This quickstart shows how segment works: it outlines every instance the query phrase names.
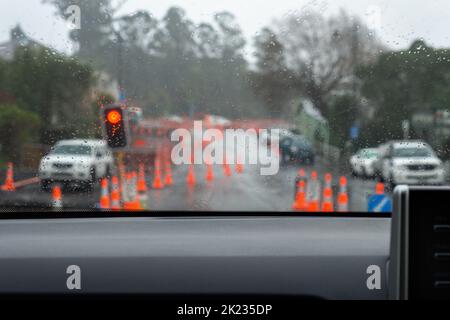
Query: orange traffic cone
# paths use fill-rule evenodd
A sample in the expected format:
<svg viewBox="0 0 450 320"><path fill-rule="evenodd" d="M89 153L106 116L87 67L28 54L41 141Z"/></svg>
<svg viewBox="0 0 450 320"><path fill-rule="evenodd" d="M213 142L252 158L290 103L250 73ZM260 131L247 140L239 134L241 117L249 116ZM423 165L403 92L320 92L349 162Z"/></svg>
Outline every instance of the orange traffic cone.
<svg viewBox="0 0 450 320"><path fill-rule="evenodd" d="M297 189L298 189L295 200L294 204L292 206L293 209L300 211L307 211L308 209L308 204L306 198L306 191L305 193L306 187L306 181L302 180L301 179L298 183Z"/></svg>
<svg viewBox="0 0 450 320"><path fill-rule="evenodd" d="M244 169L244 167L242 163L239 162L241 162L239 157L238 156L237 162L235 166L235 169L236 173L240 174L243 173Z"/></svg>
<svg viewBox="0 0 450 320"><path fill-rule="evenodd" d="M309 184L308 182L308 211L311 212L318 212L320 209L320 184L318 180L318 176L316 171L311 172L311 180Z"/></svg>
<svg viewBox="0 0 450 320"><path fill-rule="evenodd" d="M111 201L111 209L115 210L119 210L121 209L120 198L120 191L119 180L117 176L113 176L112 179Z"/></svg>
<svg viewBox="0 0 450 320"><path fill-rule="evenodd" d="M190 185L194 185L196 184L195 173L194 167L192 163L190 166L189 164L187 179L187 184Z"/></svg>
<svg viewBox="0 0 450 320"><path fill-rule="evenodd" d="M209 183L210 182L214 180L214 173L213 168L212 161L210 158L207 162L207 170L206 179Z"/></svg>
<svg viewBox="0 0 450 320"><path fill-rule="evenodd" d="M133 172L128 174L127 175L126 194L126 198L124 201L124 209L127 210L133 211L142 209L139 199L137 191L137 176L136 172Z"/></svg>
<svg viewBox="0 0 450 320"><path fill-rule="evenodd" d="M62 197L62 193L61 188L59 185L55 185L52 189L52 207L54 210L58 210L62 208L63 208Z"/></svg>
<svg viewBox="0 0 450 320"><path fill-rule="evenodd" d="M171 186L173 184L172 173L171 165L170 161L167 161L166 164L166 168L165 183L167 186Z"/></svg>
<svg viewBox="0 0 450 320"><path fill-rule="evenodd" d="M304 181L306 181L306 177L305 170L303 169L299 169L295 182L296 189L295 190L295 195L297 195L299 187L299 182L303 180Z"/></svg>
<svg viewBox="0 0 450 320"><path fill-rule="evenodd" d="M332 175L328 173L328 174L325 175L325 185L323 193L322 210L324 212L333 212L334 210L333 198L332 183Z"/></svg>
<svg viewBox="0 0 450 320"><path fill-rule="evenodd" d="M349 200L347 190L347 180L344 176L340 178L340 190L338 196L338 212L348 212L349 208Z"/></svg>
<svg viewBox="0 0 450 320"><path fill-rule="evenodd" d="M162 180L161 173L160 161L157 157L155 160L155 171L154 175L153 188L156 189L163 189L164 187Z"/></svg>
<svg viewBox="0 0 450 320"><path fill-rule="evenodd" d="M228 176L232 176L232 171L230 165L229 165L227 157L224 157L223 165L224 171L225 176L230 177Z"/></svg>
<svg viewBox="0 0 450 320"><path fill-rule="evenodd" d="M383 195L385 192L385 185L383 183L379 182L378 184L377 182L376 189L376 194L379 195Z"/></svg>
<svg viewBox="0 0 450 320"><path fill-rule="evenodd" d="M139 193L143 193L147 192L147 189L145 177L145 168L143 164L139 164L139 177L137 183L137 190Z"/></svg>
<svg viewBox="0 0 450 320"><path fill-rule="evenodd" d="M15 191L16 189L14 184L13 164L12 162L8 162L7 167L7 169L5 183L1 188L1 190L6 191Z"/></svg>
<svg viewBox="0 0 450 320"><path fill-rule="evenodd" d="M100 208L103 209L110 209L110 201L108 184L108 180L105 178L104 177L101 181L101 189L100 204Z"/></svg>

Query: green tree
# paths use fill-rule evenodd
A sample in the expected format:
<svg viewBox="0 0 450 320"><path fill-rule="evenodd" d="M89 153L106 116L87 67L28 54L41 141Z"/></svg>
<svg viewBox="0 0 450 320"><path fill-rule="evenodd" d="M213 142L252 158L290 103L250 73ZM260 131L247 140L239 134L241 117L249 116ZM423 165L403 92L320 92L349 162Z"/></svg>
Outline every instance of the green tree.
<svg viewBox="0 0 450 320"><path fill-rule="evenodd" d="M446 49L435 49L428 46L422 41L415 41L409 49L381 54L374 63L360 68L358 74L362 81L362 94L370 100L375 107L375 113L372 122L377 124L378 136L373 138L382 141L392 139L398 139L403 137L402 120L411 120L412 115L419 112L432 113L438 109L448 109L450 105L450 52Z"/></svg>
<svg viewBox="0 0 450 320"><path fill-rule="evenodd" d="M0 107L0 137L1 153L3 160L11 161L18 163L21 159L21 154L23 145L28 142L32 142L37 140L36 132L38 131L41 125L41 121L38 115L35 113L21 109L16 105L8 105L2 104Z"/></svg>
<svg viewBox="0 0 450 320"><path fill-rule="evenodd" d="M39 114L42 120L42 128L41 137L45 143L46 137L53 132L64 132L66 136L77 131L79 124L90 117L89 98L90 92L94 79L92 69L76 60L57 53L45 48L38 49L22 48L16 52L14 59L10 64L8 73L9 77L9 89L19 105L23 106L24 110ZM55 135L51 140L58 139Z"/></svg>

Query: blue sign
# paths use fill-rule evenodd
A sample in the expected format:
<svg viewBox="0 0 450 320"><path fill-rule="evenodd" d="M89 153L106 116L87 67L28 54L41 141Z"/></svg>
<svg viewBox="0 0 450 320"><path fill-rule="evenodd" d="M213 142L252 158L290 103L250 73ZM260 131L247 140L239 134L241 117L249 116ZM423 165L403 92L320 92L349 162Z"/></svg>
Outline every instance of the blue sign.
<svg viewBox="0 0 450 320"><path fill-rule="evenodd" d="M122 90L120 90L119 93L119 101L122 102L126 102L126 96L124 91Z"/></svg>
<svg viewBox="0 0 450 320"><path fill-rule="evenodd" d="M371 212L391 212L392 210L392 201L389 196L385 195L370 195L368 199L368 211Z"/></svg>
<svg viewBox="0 0 450 320"><path fill-rule="evenodd" d="M351 139L355 140L358 139L359 135L359 127L355 125L351 127L350 131L350 135Z"/></svg>

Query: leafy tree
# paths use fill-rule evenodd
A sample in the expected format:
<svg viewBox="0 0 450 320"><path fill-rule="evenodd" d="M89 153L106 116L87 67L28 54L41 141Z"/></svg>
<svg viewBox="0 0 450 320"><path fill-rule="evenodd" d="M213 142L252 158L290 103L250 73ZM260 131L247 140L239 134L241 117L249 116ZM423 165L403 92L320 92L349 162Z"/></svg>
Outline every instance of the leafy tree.
<svg viewBox="0 0 450 320"><path fill-rule="evenodd" d="M0 140L2 159L18 163L21 159L21 153L23 144L29 142L36 141L36 133L41 125L41 121L38 115L35 113L21 109L16 105L10 105L0 104Z"/></svg>
<svg viewBox="0 0 450 320"><path fill-rule="evenodd" d="M62 129L69 130L77 129L75 119L83 122L83 117L89 115L89 104L87 100L93 81L92 69L72 58L69 58L45 48L39 49L24 48L17 51L14 59L9 66L10 89L17 101L25 110L39 114L42 120L44 130Z"/></svg>
<svg viewBox="0 0 450 320"><path fill-rule="evenodd" d="M378 139L383 140L402 138L403 134L401 124L403 120L411 120L412 115L419 112L433 113L438 109L447 109L450 103L450 52L445 49L434 49L428 46L422 41L415 41L409 49L381 54L374 63L360 68L357 75L363 80L362 92L376 107L373 122L378 124L378 130L381 135Z"/></svg>

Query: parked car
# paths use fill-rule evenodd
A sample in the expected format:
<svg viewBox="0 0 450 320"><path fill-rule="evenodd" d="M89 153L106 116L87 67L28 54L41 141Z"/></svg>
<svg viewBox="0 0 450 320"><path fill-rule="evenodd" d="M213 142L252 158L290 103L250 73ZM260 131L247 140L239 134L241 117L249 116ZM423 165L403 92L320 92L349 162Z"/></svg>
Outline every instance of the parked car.
<svg viewBox="0 0 450 320"><path fill-rule="evenodd" d="M38 174L41 180L41 185L42 189L47 190L50 184L55 182L67 185L70 184L81 185L89 187L99 178L104 177L109 175L114 163L111 149L107 145L105 141L99 140L63 140L56 143L49 153L41 159Z"/></svg>
<svg viewBox="0 0 450 320"><path fill-rule="evenodd" d="M280 140L280 161L284 164L290 163L297 162L308 164L314 164L315 160L315 153L311 144L304 136L292 134L292 135L282 137Z"/></svg>
<svg viewBox="0 0 450 320"><path fill-rule="evenodd" d="M370 177L374 176L375 172L374 164L378 158L378 148L366 148L360 150L354 155L350 158L350 162L352 173L356 176L366 177Z"/></svg>
<svg viewBox="0 0 450 320"><path fill-rule="evenodd" d="M392 187L399 184L412 185L442 185L445 181L445 170L442 162L428 144L422 141L407 141L394 141L389 143L384 153L380 155L381 171L381 176L382 180L390 183Z"/></svg>

